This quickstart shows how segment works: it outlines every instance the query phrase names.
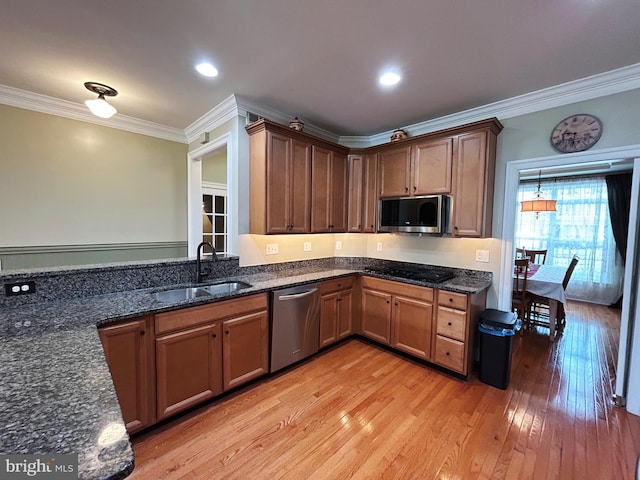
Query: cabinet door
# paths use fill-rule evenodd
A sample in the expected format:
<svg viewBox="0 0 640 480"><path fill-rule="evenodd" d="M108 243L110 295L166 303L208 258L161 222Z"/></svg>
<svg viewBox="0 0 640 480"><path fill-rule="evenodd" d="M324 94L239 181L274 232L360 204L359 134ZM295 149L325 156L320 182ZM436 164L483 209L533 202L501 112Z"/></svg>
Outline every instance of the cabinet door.
<svg viewBox="0 0 640 480"><path fill-rule="evenodd" d="M348 214L347 231L351 233L357 233L363 231L363 223L362 219L363 213L363 189L364 185L363 172L363 167L364 159L362 155L350 155L348 158L349 180L348 195Z"/></svg>
<svg viewBox="0 0 640 480"><path fill-rule="evenodd" d="M380 168L379 182L380 188L380 197L409 196L411 157L411 147L407 146L400 148L386 151L381 153L379 158Z"/></svg>
<svg viewBox="0 0 640 480"><path fill-rule="evenodd" d="M333 152L331 163L331 173L329 195L330 202L329 219L329 231L338 233L342 232L346 232L347 226L347 156L340 153Z"/></svg>
<svg viewBox="0 0 640 480"><path fill-rule="evenodd" d="M375 233L377 230L377 210L378 206L377 183L377 154L364 156L363 169L363 195L362 232L367 233Z"/></svg>
<svg viewBox="0 0 640 480"><path fill-rule="evenodd" d="M430 141L413 146L413 178L412 193L415 195L438 194L445 194L451 192L452 161L453 149L453 138L447 138L438 140Z"/></svg>
<svg viewBox="0 0 640 480"><path fill-rule="evenodd" d="M362 289L362 334L381 343L389 345L390 341L391 300L392 295L374 290Z"/></svg>
<svg viewBox="0 0 640 480"><path fill-rule="evenodd" d="M337 300L339 293L326 294L322 295L320 306L320 339L319 346L322 347L327 346L337 341L338 304Z"/></svg>
<svg viewBox="0 0 640 480"><path fill-rule="evenodd" d="M222 362L220 322L192 328L156 338L157 386L157 411L159 420L170 416L189 407L197 404L222 392Z"/></svg>
<svg viewBox="0 0 640 480"><path fill-rule="evenodd" d="M352 290L347 290L340 292L336 300L337 308L337 323L336 327L337 331L337 339L343 338L352 334L353 331L352 326L353 304L353 294Z"/></svg>
<svg viewBox="0 0 640 480"><path fill-rule="evenodd" d="M331 171L331 163L332 151L315 146L312 147L312 185L311 190L312 194L311 203L312 210L311 215L311 232L328 232L330 221L330 193Z"/></svg>
<svg viewBox="0 0 640 480"><path fill-rule="evenodd" d="M147 323L148 317L143 318L117 325L101 327L99 333L120 405L124 421L128 432L132 433L154 423L154 388L153 335Z"/></svg>
<svg viewBox="0 0 640 480"><path fill-rule="evenodd" d="M457 154L455 165L455 195L453 207L453 232L454 236L475 237L481 237L491 233L485 231L485 209L494 207L485 205L485 201L487 169L487 132L478 132L459 136Z"/></svg>
<svg viewBox="0 0 640 480"><path fill-rule="evenodd" d="M226 320L223 323L223 383L225 391L240 385L265 374L268 372L268 315L266 310Z"/></svg>
<svg viewBox="0 0 640 480"><path fill-rule="evenodd" d="M290 193L288 197L288 205L290 213L290 224L289 233L307 233L310 231L311 187L311 149L310 144L296 140L291 140L292 151L287 188Z"/></svg>
<svg viewBox="0 0 640 480"><path fill-rule="evenodd" d="M267 162L266 217L266 233L279 234L288 233L291 222L290 215L291 179L291 151L292 139L275 133L267 132Z"/></svg>
<svg viewBox="0 0 640 480"><path fill-rule="evenodd" d="M431 354L431 335L432 327L433 307L432 303L415 300L394 295L393 300L392 329L392 337L391 346L397 349L426 360L430 360Z"/></svg>

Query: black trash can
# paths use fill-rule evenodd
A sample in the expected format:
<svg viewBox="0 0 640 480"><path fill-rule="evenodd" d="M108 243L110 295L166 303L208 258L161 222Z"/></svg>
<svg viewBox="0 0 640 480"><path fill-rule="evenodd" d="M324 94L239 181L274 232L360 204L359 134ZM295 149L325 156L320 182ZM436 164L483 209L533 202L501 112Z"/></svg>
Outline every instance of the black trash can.
<svg viewBox="0 0 640 480"><path fill-rule="evenodd" d="M513 337L522 324L514 313L492 309L488 309L481 313L479 327L480 367L479 379L484 383L503 389L508 387L510 376L513 342Z"/></svg>

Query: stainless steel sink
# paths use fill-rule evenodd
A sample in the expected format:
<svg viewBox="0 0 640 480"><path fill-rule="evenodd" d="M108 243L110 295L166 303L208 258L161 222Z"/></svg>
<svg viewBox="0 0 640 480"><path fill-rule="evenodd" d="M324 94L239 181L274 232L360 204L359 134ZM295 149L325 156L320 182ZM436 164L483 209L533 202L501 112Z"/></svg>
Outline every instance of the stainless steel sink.
<svg viewBox="0 0 640 480"><path fill-rule="evenodd" d="M249 287L253 286L247 283L239 281L230 281L226 282L222 282L207 286L200 287L205 290L210 294L214 295L226 293L231 293L241 289L249 288Z"/></svg>
<svg viewBox="0 0 640 480"><path fill-rule="evenodd" d="M206 297L212 295L207 290L201 287L186 287L188 288L183 288L159 292L155 293L155 298L159 301L169 303L182 301L202 297Z"/></svg>

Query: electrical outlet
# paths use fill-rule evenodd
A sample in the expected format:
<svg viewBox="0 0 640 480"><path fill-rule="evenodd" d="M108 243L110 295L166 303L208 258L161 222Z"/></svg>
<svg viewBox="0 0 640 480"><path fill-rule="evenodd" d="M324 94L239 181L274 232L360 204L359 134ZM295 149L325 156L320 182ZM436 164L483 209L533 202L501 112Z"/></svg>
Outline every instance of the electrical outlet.
<svg viewBox="0 0 640 480"><path fill-rule="evenodd" d="M312 250L311 242L304 242L303 245L303 250L306 252L308 252Z"/></svg>
<svg viewBox="0 0 640 480"><path fill-rule="evenodd" d="M28 294L35 293L36 289L34 281L22 281L24 282L9 283L5 284L5 294L7 297Z"/></svg>
<svg viewBox="0 0 640 480"><path fill-rule="evenodd" d="M336 250L341 250L342 248L342 242L340 241L336 241Z"/></svg>
<svg viewBox="0 0 640 480"><path fill-rule="evenodd" d="M480 262L487 263L490 261L489 252L489 250L476 250L476 256L475 258L476 262Z"/></svg>
<svg viewBox="0 0 640 480"><path fill-rule="evenodd" d="M377 251L380 252L383 250L383 246L382 242L377 242Z"/></svg>
<svg viewBox="0 0 640 480"><path fill-rule="evenodd" d="M274 255L279 253L278 243L273 243L271 244L266 244L266 255Z"/></svg>

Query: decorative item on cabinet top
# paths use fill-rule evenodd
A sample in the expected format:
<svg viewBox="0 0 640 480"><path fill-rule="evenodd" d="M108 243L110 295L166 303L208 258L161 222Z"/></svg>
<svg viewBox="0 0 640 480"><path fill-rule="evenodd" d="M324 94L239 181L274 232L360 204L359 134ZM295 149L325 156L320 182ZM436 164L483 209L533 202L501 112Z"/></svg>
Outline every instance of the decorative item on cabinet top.
<svg viewBox="0 0 640 480"><path fill-rule="evenodd" d="M293 120L289 122L289 127L297 131L303 131L304 127L304 123L298 119L297 115Z"/></svg>
<svg viewBox="0 0 640 480"><path fill-rule="evenodd" d="M390 138L391 141L393 142L401 140L408 138L408 134L402 129L395 129Z"/></svg>

